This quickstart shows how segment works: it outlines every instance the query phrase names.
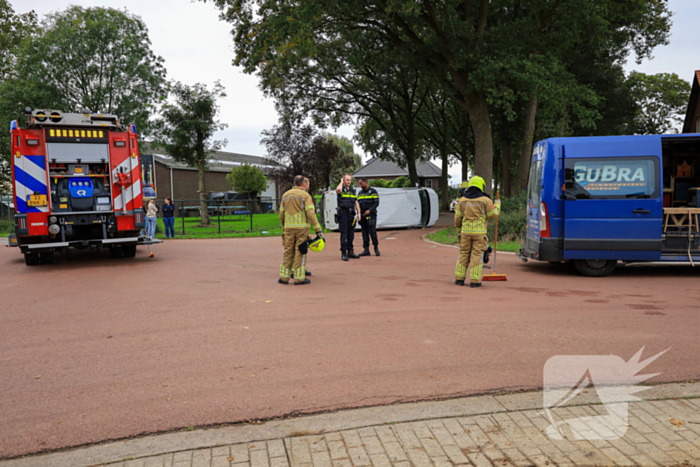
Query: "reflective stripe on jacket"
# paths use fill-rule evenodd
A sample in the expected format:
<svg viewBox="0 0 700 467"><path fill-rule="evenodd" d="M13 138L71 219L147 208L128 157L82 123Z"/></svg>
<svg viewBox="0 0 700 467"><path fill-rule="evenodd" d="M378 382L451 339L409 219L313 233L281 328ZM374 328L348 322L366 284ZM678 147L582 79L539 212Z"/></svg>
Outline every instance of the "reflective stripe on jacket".
<svg viewBox="0 0 700 467"><path fill-rule="evenodd" d="M460 198L455 208L455 227L461 229L461 233L474 234L485 234L487 231L487 219L500 214L500 207L493 204L491 199L486 196L482 196L477 198Z"/></svg>
<svg viewBox="0 0 700 467"><path fill-rule="evenodd" d="M281 203L280 210L280 221L284 229L308 228L312 226L316 232L320 232L321 228L315 213L313 201L310 194L303 190L295 187L284 193Z"/></svg>
<svg viewBox="0 0 700 467"><path fill-rule="evenodd" d="M352 185L349 189L344 186L343 185L341 193L337 195L338 197L338 206L342 209L354 210L357 197L355 188Z"/></svg>
<svg viewBox="0 0 700 467"><path fill-rule="evenodd" d="M361 190L357 198L362 213L363 215L366 210L370 210L371 215L376 215L379 202L379 197L377 191L373 188L369 187L367 191Z"/></svg>

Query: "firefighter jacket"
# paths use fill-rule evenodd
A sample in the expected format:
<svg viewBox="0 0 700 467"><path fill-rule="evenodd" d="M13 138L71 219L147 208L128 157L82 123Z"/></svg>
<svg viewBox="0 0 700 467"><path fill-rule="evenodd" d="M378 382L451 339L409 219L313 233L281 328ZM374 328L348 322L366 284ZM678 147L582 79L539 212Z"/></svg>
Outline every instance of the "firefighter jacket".
<svg viewBox="0 0 700 467"><path fill-rule="evenodd" d="M375 216L377 215L377 209L379 205L379 197L377 191L373 187L368 187L368 190L361 190L357 198L362 216L368 210L370 211L370 215Z"/></svg>
<svg viewBox="0 0 700 467"><path fill-rule="evenodd" d="M280 219L283 229L299 229L313 227L314 231L318 233L322 230L315 213L313 200L310 194L297 187L295 187L284 193L281 203L280 210Z"/></svg>
<svg viewBox="0 0 700 467"><path fill-rule="evenodd" d="M480 192L480 190L473 190L463 197L459 199L455 209L455 227L461 229L461 233L470 234L486 234L487 230L487 219L500 214L500 206L494 205L490 197Z"/></svg>
<svg viewBox="0 0 700 467"><path fill-rule="evenodd" d="M343 210L355 210L355 204L357 199L356 190L351 184L350 188L342 187L342 192L336 196L338 196L337 201L338 207Z"/></svg>

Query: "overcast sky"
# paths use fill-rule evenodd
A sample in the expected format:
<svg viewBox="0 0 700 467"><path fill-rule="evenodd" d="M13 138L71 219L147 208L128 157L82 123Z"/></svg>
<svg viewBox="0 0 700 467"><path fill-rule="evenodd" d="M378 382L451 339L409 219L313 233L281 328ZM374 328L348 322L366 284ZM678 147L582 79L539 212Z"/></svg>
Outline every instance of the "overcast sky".
<svg viewBox="0 0 700 467"><path fill-rule="evenodd" d="M217 137L228 139L227 151L264 156L264 147L259 144L261 131L270 128L277 123L277 115L272 101L265 98L259 89L256 77L245 74L233 66L233 45L229 24L219 20L218 11L212 4L185 0L113 0L109 2L92 0L9 0L16 12L21 13L33 10L42 18L46 13L63 9L71 4L86 6L106 6L123 9L139 16L144 20L149 30L154 52L164 58L169 79L181 81L188 84L203 83L210 85L218 78L226 88L227 96L221 105L221 120L230 126ZM700 0L669 0L670 7L674 14L670 45L655 49L653 60L647 60L638 65L631 59L626 70L637 70L646 73L673 72L690 82L694 69L700 69L700 55L698 51L696 27L700 16ZM451 166L452 183L461 181L461 170L459 166ZM351 138L354 128L345 126L335 132Z"/></svg>

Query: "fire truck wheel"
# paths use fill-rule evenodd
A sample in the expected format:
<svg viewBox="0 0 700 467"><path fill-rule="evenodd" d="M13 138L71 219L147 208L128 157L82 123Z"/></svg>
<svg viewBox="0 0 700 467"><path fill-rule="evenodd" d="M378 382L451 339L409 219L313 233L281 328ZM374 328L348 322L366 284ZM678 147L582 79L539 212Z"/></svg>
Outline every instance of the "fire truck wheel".
<svg viewBox="0 0 700 467"><path fill-rule="evenodd" d="M29 266L33 266L38 264L39 262L39 257L38 253L34 252L28 252L24 254L25 264Z"/></svg>
<svg viewBox="0 0 700 467"><path fill-rule="evenodd" d="M44 252L40 253L40 260L42 264L52 264L54 261L54 252L52 251L50 252Z"/></svg>
<svg viewBox="0 0 700 467"><path fill-rule="evenodd" d="M112 258L117 258L122 257L122 247L118 246L113 246L109 247L109 256Z"/></svg>
<svg viewBox="0 0 700 467"><path fill-rule="evenodd" d="M131 244L129 245L123 245L122 248L123 253L125 257L135 257L136 253L137 246L135 244Z"/></svg>

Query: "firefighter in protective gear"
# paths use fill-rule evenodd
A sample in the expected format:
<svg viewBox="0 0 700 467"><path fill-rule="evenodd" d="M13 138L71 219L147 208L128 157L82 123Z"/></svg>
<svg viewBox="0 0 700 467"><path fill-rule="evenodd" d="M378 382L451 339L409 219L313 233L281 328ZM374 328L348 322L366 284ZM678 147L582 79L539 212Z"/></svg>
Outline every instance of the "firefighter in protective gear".
<svg viewBox="0 0 700 467"><path fill-rule="evenodd" d="M363 252L357 256L370 256L369 244L371 239L376 256L380 256L380 252L378 248L378 240L376 231L377 217L377 211L379 204L379 197L376 189L370 187L367 178L359 178L359 183L361 190L358 195L358 201L361 217L360 224L362 229L363 245Z"/></svg>
<svg viewBox="0 0 700 467"><path fill-rule="evenodd" d="M468 187L466 191L455 207L455 226L459 232L460 254L456 265L455 278L455 284L464 286L467 272L469 272L470 287L481 287L484 252L488 249L487 228L487 219L499 215L501 204L499 199L494 203L488 195L483 192L485 185L484 179L478 176L474 176L469 180Z"/></svg>
<svg viewBox="0 0 700 467"><path fill-rule="evenodd" d="M318 235L321 235L321 227L314 211L314 204L311 195L302 188L305 182L305 178L299 174L294 180L294 187L283 194L280 209L280 221L284 230L283 238L284 252L283 260L280 269L279 283L288 284L293 271L295 285L307 284L311 281L306 278L306 254L301 253L298 247L308 239L311 226Z"/></svg>
<svg viewBox="0 0 700 467"><path fill-rule="evenodd" d="M345 174L339 185L336 189L338 206L338 222L340 230L341 252L341 257L343 261L348 261L349 258L360 258L354 252L353 244L355 224L359 219L360 211L355 188L351 185L352 179L351 174Z"/></svg>

